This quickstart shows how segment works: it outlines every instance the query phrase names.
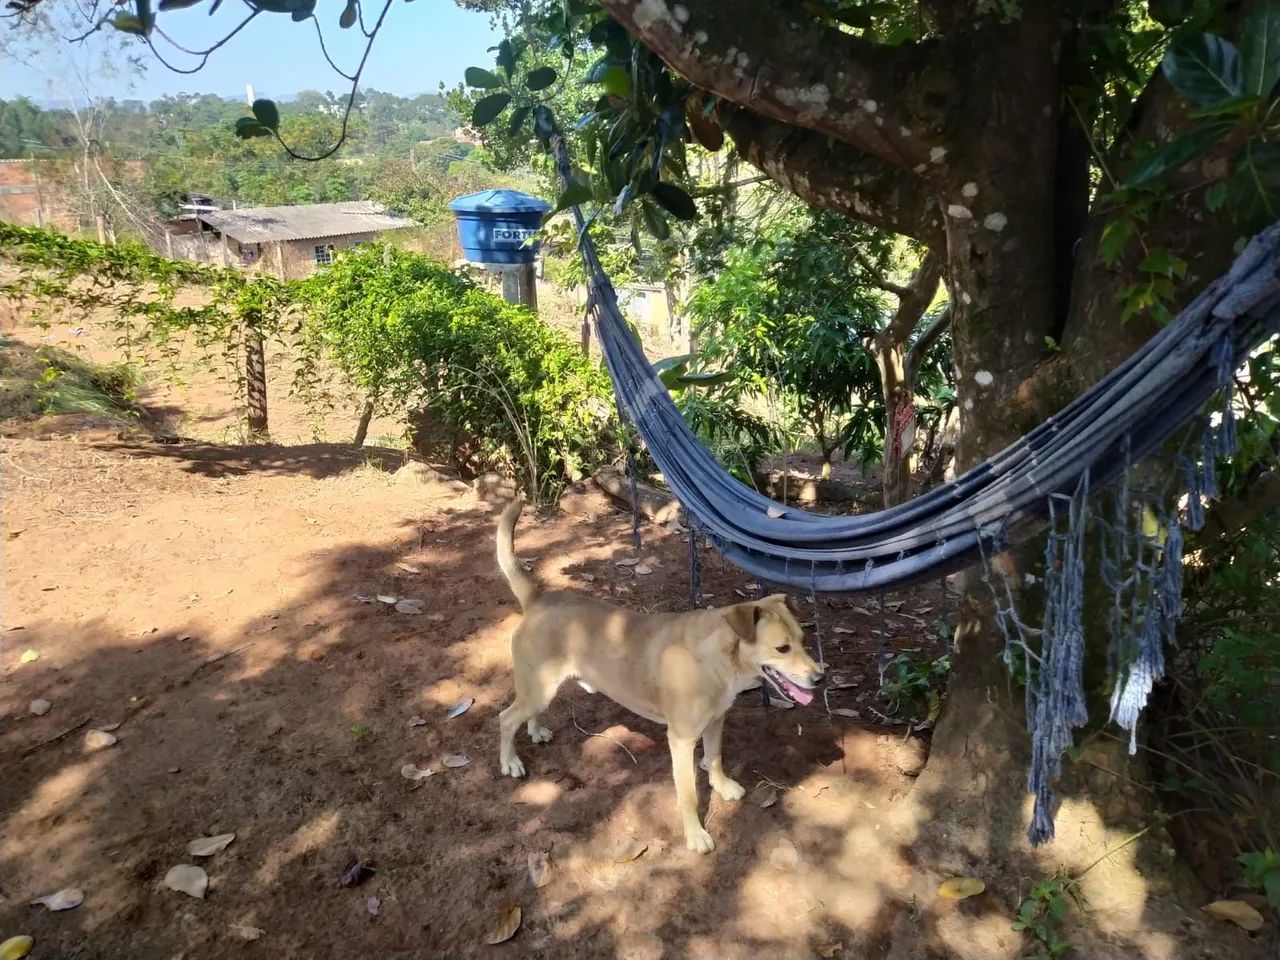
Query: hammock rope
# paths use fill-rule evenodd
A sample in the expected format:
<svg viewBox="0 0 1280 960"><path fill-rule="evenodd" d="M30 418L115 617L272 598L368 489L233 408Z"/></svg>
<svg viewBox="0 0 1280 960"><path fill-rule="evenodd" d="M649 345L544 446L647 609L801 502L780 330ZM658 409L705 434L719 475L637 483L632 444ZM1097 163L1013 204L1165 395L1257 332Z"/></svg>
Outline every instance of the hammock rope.
<svg viewBox="0 0 1280 960"><path fill-rule="evenodd" d="M1042 627L1032 628L1017 615L1014 586L983 562L982 575L991 584L1009 664L1019 652L1027 667L1027 721L1033 744L1028 787L1036 802L1029 837L1035 845L1053 837L1053 783L1075 730L1088 720L1083 683L1086 528L1101 529L1100 575L1112 597L1108 659L1116 679L1110 717L1129 734L1130 750L1135 750L1138 718L1164 668L1163 644L1172 640L1181 605L1182 528L1197 529L1204 521L1203 498L1213 494L1216 460L1235 452L1232 377L1252 352L1280 331L1280 223L1251 240L1227 274L1207 286L1181 314L1098 383L1018 440L959 477L899 506L859 516L824 516L772 501L732 477L690 431L629 327L595 250L584 214L574 205L580 250L588 278L587 310L614 385L619 414L632 425L690 518L690 538L701 532L728 561L760 581L783 585L801 594L881 592L936 579L1002 553L1011 545L1048 530L1042 578L1046 605ZM1161 451L1182 431L1184 440L1163 484L1153 485L1139 464L1166 457ZM552 148L562 181L568 186L573 176L564 140L556 136ZM883 625L878 639L877 666L883 676ZM1214 399L1220 415L1216 422L1205 413ZM1185 493L1185 516L1175 507Z"/></svg>

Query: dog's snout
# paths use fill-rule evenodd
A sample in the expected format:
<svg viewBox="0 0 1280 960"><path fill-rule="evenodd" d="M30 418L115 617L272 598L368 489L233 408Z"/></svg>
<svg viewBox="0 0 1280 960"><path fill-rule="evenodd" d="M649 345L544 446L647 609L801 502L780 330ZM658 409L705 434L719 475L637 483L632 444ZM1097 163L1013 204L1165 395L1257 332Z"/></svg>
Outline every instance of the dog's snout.
<svg viewBox="0 0 1280 960"><path fill-rule="evenodd" d="M825 682L826 676L824 671L815 671L812 675L812 683L815 687Z"/></svg>

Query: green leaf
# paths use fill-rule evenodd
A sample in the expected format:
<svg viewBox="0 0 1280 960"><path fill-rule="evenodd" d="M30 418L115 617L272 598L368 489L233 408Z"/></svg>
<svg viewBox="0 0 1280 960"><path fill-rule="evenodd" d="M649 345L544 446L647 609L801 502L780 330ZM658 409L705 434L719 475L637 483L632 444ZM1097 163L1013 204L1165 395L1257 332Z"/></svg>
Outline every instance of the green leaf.
<svg viewBox="0 0 1280 960"><path fill-rule="evenodd" d="M494 73L478 67L467 67L464 73L464 80L467 85L474 88L487 89L502 86L502 82Z"/></svg>
<svg viewBox="0 0 1280 960"><path fill-rule="evenodd" d="M642 204L642 214L648 231L659 241L667 240L670 236L670 225L658 205L645 198Z"/></svg>
<svg viewBox="0 0 1280 960"><path fill-rule="evenodd" d="M358 9L357 0L348 0L339 20L339 26L343 29L348 29L356 23L358 16Z"/></svg>
<svg viewBox="0 0 1280 960"><path fill-rule="evenodd" d="M1222 207L1226 200L1227 196L1227 183L1224 181L1219 181L1208 188L1205 193L1204 198L1204 204L1207 211L1212 212L1216 212Z"/></svg>
<svg viewBox="0 0 1280 960"><path fill-rule="evenodd" d="M1257 144L1250 142L1245 145L1233 160L1233 170L1228 185L1228 195L1237 223L1248 234L1280 219L1280 145L1268 144Z"/></svg>
<svg viewBox="0 0 1280 960"><path fill-rule="evenodd" d="M594 197L589 185L574 178L562 192L558 198L555 206L548 216L591 201Z"/></svg>
<svg viewBox="0 0 1280 960"><path fill-rule="evenodd" d="M273 131L278 129L279 123L279 112L274 102L268 99L256 99L251 107L254 116L261 125Z"/></svg>
<svg viewBox="0 0 1280 960"><path fill-rule="evenodd" d="M696 386L712 386L722 384L733 380L735 376L734 371L728 370L717 372L704 372L681 375L677 378L677 382L683 385Z"/></svg>
<svg viewBox="0 0 1280 960"><path fill-rule="evenodd" d="M132 14L120 12L113 17L110 22L115 29L123 32L140 36L146 36L148 32L141 19Z"/></svg>
<svg viewBox="0 0 1280 960"><path fill-rule="evenodd" d="M1186 269L1186 262L1176 257L1168 249L1157 249L1149 252L1139 265L1139 270L1171 278L1185 275Z"/></svg>
<svg viewBox="0 0 1280 960"><path fill-rule="evenodd" d="M504 92L488 95L475 103L472 114L472 124L476 127L482 127L493 121L510 103L512 99L510 94Z"/></svg>
<svg viewBox="0 0 1280 960"><path fill-rule="evenodd" d="M610 64L601 71L598 80L594 81L600 83L606 91L616 96L629 100L632 95L632 81L630 71L616 64Z"/></svg>
<svg viewBox="0 0 1280 960"><path fill-rule="evenodd" d="M1280 0L1260 0L1256 5L1241 31L1242 88L1245 93L1268 99L1280 78Z"/></svg>
<svg viewBox="0 0 1280 960"><path fill-rule="evenodd" d="M670 213L678 219L689 221L698 219L698 211L695 203L688 193L679 187L668 182L661 182L654 185L652 192L653 199Z"/></svg>
<svg viewBox="0 0 1280 960"><path fill-rule="evenodd" d="M204 0L159 0L158 7L159 11L166 12L171 10L184 9L196 5Z"/></svg>
<svg viewBox="0 0 1280 960"><path fill-rule="evenodd" d="M1241 115L1245 114L1264 101L1260 97L1250 94L1245 94L1240 96L1226 99L1214 104L1194 110L1189 115L1194 118L1201 118L1228 115Z"/></svg>
<svg viewBox="0 0 1280 960"><path fill-rule="evenodd" d="M530 105L524 105L516 108L512 113L508 126L508 131L509 135L514 136L518 134L526 121L529 115L531 109Z"/></svg>
<svg viewBox="0 0 1280 960"><path fill-rule="evenodd" d="M1193 0L1148 0L1148 11L1152 19L1164 26L1169 27L1176 26L1186 20L1191 13L1194 5Z"/></svg>
<svg viewBox="0 0 1280 960"><path fill-rule="evenodd" d="M1125 218L1111 221L1104 229L1100 242L1100 255L1104 263L1109 266L1114 265L1124 250L1135 231L1135 224L1131 219Z"/></svg>
<svg viewBox="0 0 1280 960"><path fill-rule="evenodd" d="M552 85L558 77L556 70L550 67L542 67L529 72L526 78L526 87L531 91L540 91Z"/></svg>
<svg viewBox="0 0 1280 960"><path fill-rule="evenodd" d="M1172 85L1196 106L1205 106L1238 96L1242 93L1240 58L1238 50L1228 41L1211 33L1182 35L1170 45L1163 62L1163 71Z"/></svg>
<svg viewBox="0 0 1280 960"><path fill-rule="evenodd" d="M1170 171L1177 170L1219 143L1235 125L1231 121L1221 118L1208 122L1180 136L1158 148L1143 158L1137 167L1124 181L1124 186L1133 187L1147 184Z"/></svg>
<svg viewBox="0 0 1280 960"><path fill-rule="evenodd" d="M271 136L273 131L254 117L242 117L237 119L234 129L235 135L240 138L245 139L256 137Z"/></svg>

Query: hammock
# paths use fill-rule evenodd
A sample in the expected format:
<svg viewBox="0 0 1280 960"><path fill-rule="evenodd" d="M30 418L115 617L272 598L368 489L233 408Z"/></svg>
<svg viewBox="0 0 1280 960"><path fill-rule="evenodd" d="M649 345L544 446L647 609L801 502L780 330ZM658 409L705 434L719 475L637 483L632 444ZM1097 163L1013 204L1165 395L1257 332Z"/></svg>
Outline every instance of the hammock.
<svg viewBox="0 0 1280 960"><path fill-rule="evenodd" d="M694 526L691 539L701 530L730 562L758 579L809 593L853 593L902 588L954 572L1048 528L1044 582L1047 604L1044 625L1033 629L1017 618L1011 586L995 584L999 623L1008 641L1006 658L1020 649L1034 679L1027 684L1028 723L1034 738L1030 788L1037 798L1030 835L1034 844L1052 837L1052 785L1073 730L1087 720L1082 682L1084 533L1093 495L1106 485L1117 491L1103 524L1102 576L1115 601L1110 633L1117 682L1111 717L1129 732L1132 752L1138 716L1163 668L1163 648L1180 613L1182 524L1195 528L1203 521L1202 494L1211 494L1216 456L1230 456L1235 444L1231 389L1236 368L1280 329L1280 223L1255 236L1226 275L1213 282L1179 316L1100 382L1029 433L950 483L894 508L854 517L819 515L772 501L737 480L714 459L685 423L624 318L589 234L589 224L575 205L580 250L588 275L588 308L614 385L619 409L634 427ZM1190 423L1199 448L1187 453L1187 439L1174 455L1181 491L1145 489L1131 484L1132 466L1151 455L1169 456L1165 445ZM567 185L571 174L567 151L558 137L554 146L559 173ZM1215 396L1222 398L1219 420L1210 424L1204 410ZM1176 492L1188 493L1186 517L1170 506ZM1144 509L1160 521L1155 534L1140 519Z"/></svg>

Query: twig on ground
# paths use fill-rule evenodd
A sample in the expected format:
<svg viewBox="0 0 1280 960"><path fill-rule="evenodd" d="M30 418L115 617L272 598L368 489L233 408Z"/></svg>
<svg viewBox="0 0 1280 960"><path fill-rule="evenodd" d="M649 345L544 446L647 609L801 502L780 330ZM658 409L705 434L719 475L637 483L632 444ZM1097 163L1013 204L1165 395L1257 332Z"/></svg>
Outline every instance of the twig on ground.
<svg viewBox="0 0 1280 960"><path fill-rule="evenodd" d="M58 741L75 732L89 723L91 718L87 716L78 722L55 735L30 746L23 751L20 755L21 758L25 758L43 747Z"/></svg>
<svg viewBox="0 0 1280 960"><path fill-rule="evenodd" d="M255 642L249 642L235 648L218 653L207 658L197 665L187 677L188 683L202 669L243 650L253 645Z"/></svg>
<svg viewBox="0 0 1280 960"><path fill-rule="evenodd" d="M571 716L573 724L577 730L588 737L597 737L613 743L624 751L635 765L638 765L638 761L630 749L624 744L617 739L601 733L594 733L583 728L577 720L576 715L575 702L571 701Z"/></svg>

